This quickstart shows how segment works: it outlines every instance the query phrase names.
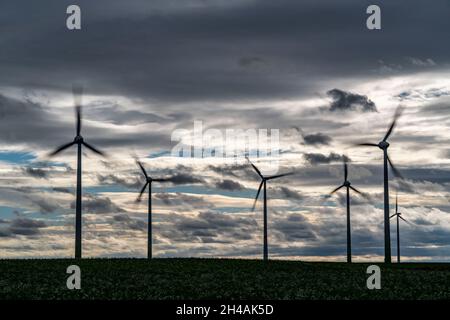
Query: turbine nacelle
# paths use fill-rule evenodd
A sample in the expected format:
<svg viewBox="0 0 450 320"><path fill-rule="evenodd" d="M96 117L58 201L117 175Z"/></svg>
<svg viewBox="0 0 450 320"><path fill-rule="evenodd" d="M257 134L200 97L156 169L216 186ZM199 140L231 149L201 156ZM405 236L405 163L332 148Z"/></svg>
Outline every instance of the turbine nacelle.
<svg viewBox="0 0 450 320"><path fill-rule="evenodd" d="M379 148L383 150L387 149L390 145L387 141L381 141L378 145Z"/></svg>
<svg viewBox="0 0 450 320"><path fill-rule="evenodd" d="M350 181L345 181L343 184L343 186L348 187L352 186L351 185Z"/></svg>
<svg viewBox="0 0 450 320"><path fill-rule="evenodd" d="M74 139L74 143L78 144L82 144L84 142L84 138L80 135L77 135Z"/></svg>

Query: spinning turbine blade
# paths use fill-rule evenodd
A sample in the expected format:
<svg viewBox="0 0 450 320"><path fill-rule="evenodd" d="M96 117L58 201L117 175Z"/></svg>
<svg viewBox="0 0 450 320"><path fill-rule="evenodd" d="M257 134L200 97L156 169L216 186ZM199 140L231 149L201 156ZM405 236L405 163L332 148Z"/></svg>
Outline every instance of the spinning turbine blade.
<svg viewBox="0 0 450 320"><path fill-rule="evenodd" d="M49 154L50 157L55 155L66 149L75 144L75 142L71 142L66 144L65 144L59 147Z"/></svg>
<svg viewBox="0 0 450 320"><path fill-rule="evenodd" d="M404 178L397 168L395 166L391 160L389 156L388 155L387 159L392 169L394 174L398 177L402 179L404 179Z"/></svg>
<svg viewBox="0 0 450 320"><path fill-rule="evenodd" d="M393 121L386 134L384 138L383 137L383 141L387 141L392 132L395 127L397 120L400 116L402 112L402 108L400 107L398 107L395 113Z"/></svg>
<svg viewBox="0 0 450 320"><path fill-rule="evenodd" d="M83 145L84 145L89 149L94 152L100 155L105 156L104 152L101 151L97 149L91 145L84 141L83 140Z"/></svg>
<svg viewBox="0 0 450 320"><path fill-rule="evenodd" d="M344 181L347 181L348 175L348 166L346 161L344 157Z"/></svg>
<svg viewBox="0 0 450 320"><path fill-rule="evenodd" d="M399 216L399 218L406 222L406 223L411 224L410 222L403 218L404 217Z"/></svg>
<svg viewBox="0 0 450 320"><path fill-rule="evenodd" d="M263 176L259 169L250 161L248 157L246 157L247 160L251 165L260 177L263 178Z"/></svg>
<svg viewBox="0 0 450 320"><path fill-rule="evenodd" d="M343 185L340 186L336 188L332 191L329 193L332 194L334 193L343 187L345 186Z"/></svg>
<svg viewBox="0 0 450 320"><path fill-rule="evenodd" d="M73 94L74 102L76 110L76 119L77 117L76 126L76 132L77 136L80 135L81 129L81 110L82 98L83 88L79 86L73 86L72 90Z"/></svg>
<svg viewBox="0 0 450 320"><path fill-rule="evenodd" d="M146 179L148 179L148 176L144 167L140 161L136 161L139 166L141 169Z"/></svg>
<svg viewBox="0 0 450 320"><path fill-rule="evenodd" d="M136 202L140 202L141 200L141 198L148 184L148 182L146 182L142 188L138 197L136 200Z"/></svg>
<svg viewBox="0 0 450 320"><path fill-rule="evenodd" d="M167 182L171 180L170 178L155 178L157 179L152 179L153 181L158 182Z"/></svg>
<svg viewBox="0 0 450 320"><path fill-rule="evenodd" d="M265 181L262 181L259 186L254 202L253 206L252 207L252 211L254 211L259 195L264 182Z"/></svg>
<svg viewBox="0 0 450 320"><path fill-rule="evenodd" d="M359 143L355 145L358 146L371 146L378 147L378 144L372 143Z"/></svg>
<svg viewBox="0 0 450 320"><path fill-rule="evenodd" d="M398 213L398 195L396 195L396 204L395 209L396 207L395 212Z"/></svg>
<svg viewBox="0 0 450 320"><path fill-rule="evenodd" d="M288 172L290 173L286 173L272 176L267 177L266 180L269 180L278 178L286 176L292 175L295 173L293 172Z"/></svg>
<svg viewBox="0 0 450 320"><path fill-rule="evenodd" d="M364 195L362 192L352 186L350 186L348 187L357 193L361 195Z"/></svg>

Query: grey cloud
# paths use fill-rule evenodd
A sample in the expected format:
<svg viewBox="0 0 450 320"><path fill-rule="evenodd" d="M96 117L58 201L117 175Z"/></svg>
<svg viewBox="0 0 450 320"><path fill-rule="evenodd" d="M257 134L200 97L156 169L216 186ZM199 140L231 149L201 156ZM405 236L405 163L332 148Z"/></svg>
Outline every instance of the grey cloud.
<svg viewBox="0 0 450 320"><path fill-rule="evenodd" d="M287 187L282 186L279 189L283 198L293 199L298 200L302 200L304 199L303 195L299 192L295 190L293 190Z"/></svg>
<svg viewBox="0 0 450 320"><path fill-rule="evenodd" d="M193 174L181 173L175 173L169 177L169 181L176 185L187 184L192 184L201 183L205 181L201 178L197 177Z"/></svg>
<svg viewBox="0 0 450 320"><path fill-rule="evenodd" d="M5 234L8 235L18 235L33 236L39 234L41 228L45 228L47 226L45 222L26 218L17 218L12 220Z"/></svg>
<svg viewBox="0 0 450 320"><path fill-rule="evenodd" d="M88 213L100 214L109 213L115 213L124 212L125 210L116 205L112 202L110 198L106 197L98 197L91 195L86 195L83 201L83 210ZM75 209L75 200L70 205L71 209Z"/></svg>
<svg viewBox="0 0 450 320"><path fill-rule="evenodd" d="M319 153L305 153L304 156L305 160L309 163L313 165L322 164L328 164L332 162L343 161L343 160L345 156L343 156L332 152L328 155L326 155Z"/></svg>
<svg viewBox="0 0 450 320"><path fill-rule="evenodd" d="M48 178L48 173L46 170L39 168L26 167L21 169L28 175L37 178L44 178L44 179Z"/></svg>
<svg viewBox="0 0 450 320"><path fill-rule="evenodd" d="M218 181L215 185L216 187L221 189L233 191L240 190L244 189L244 186L239 183L232 180L226 179Z"/></svg>
<svg viewBox="0 0 450 320"><path fill-rule="evenodd" d="M135 189L140 187L142 186L142 182L138 179L135 177L131 178L127 177L121 177L117 175L113 174L104 175L100 174L97 174L97 178L100 184L113 185L119 185L123 186L127 188Z"/></svg>
<svg viewBox="0 0 450 320"><path fill-rule="evenodd" d="M374 102L370 100L367 96L357 94L337 89L332 89L326 93L333 99L330 106L330 111L351 111L372 112L376 112L377 110Z"/></svg>
<svg viewBox="0 0 450 320"><path fill-rule="evenodd" d="M331 143L332 139L330 136L320 133L315 133L317 134L313 134L305 135L303 136L304 142L307 145L328 145Z"/></svg>

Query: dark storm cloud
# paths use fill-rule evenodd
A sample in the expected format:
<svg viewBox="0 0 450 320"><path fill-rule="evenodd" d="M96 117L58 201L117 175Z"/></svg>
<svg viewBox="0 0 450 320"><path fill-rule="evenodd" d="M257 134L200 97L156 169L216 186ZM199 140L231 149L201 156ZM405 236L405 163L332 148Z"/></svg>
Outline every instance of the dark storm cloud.
<svg viewBox="0 0 450 320"><path fill-rule="evenodd" d="M111 213L115 213L124 212L125 210L116 205L112 202L110 198L106 197L99 197L91 195L86 195L85 199L83 199L83 210L88 213L98 214ZM75 200L70 205L71 209L75 209Z"/></svg>
<svg viewBox="0 0 450 320"><path fill-rule="evenodd" d="M97 178L99 183L105 185L119 185L123 186L127 188L134 189L138 188L142 186L144 182L143 182L136 177L124 177L118 176L114 174L103 175L101 174L97 174Z"/></svg>
<svg viewBox="0 0 450 320"><path fill-rule="evenodd" d="M195 209L199 209L210 208L214 207L214 204L209 202L202 196L195 196L177 192L178 193L157 193L152 196L157 200L161 200L163 204L170 206L188 206Z"/></svg>
<svg viewBox="0 0 450 320"><path fill-rule="evenodd" d="M65 12L68 2L28 2L23 1L3 2L0 8L0 17L4 29L16 31L2 36L1 67L0 83L5 86L50 87L64 90L68 80L88 83L93 92L155 98L164 101L232 100L241 98L274 99L297 96L305 92L314 93L318 82L325 78L333 80L345 76L376 76L380 58L390 65L402 65L398 72L408 72L435 67L449 61L449 46L445 41L450 24L447 18L448 1L436 0L432 6L417 0L408 2L408 8L398 2L383 3L383 31L369 33L365 26L367 3L356 1L295 1L291 0L271 1L244 1L218 7L202 1L190 1L190 6L173 5L168 2L140 1L128 6L119 1L89 1L79 0L83 13L82 31L72 32L65 29ZM319 15L322 23L316 23ZM414 24L409 21L421 21Z"/></svg>
<svg viewBox="0 0 450 320"><path fill-rule="evenodd" d="M226 179L218 181L215 185L216 187L221 189L233 191L240 190L244 189L244 186L239 183L232 180Z"/></svg>
<svg viewBox="0 0 450 320"><path fill-rule="evenodd" d="M330 106L330 111L351 111L372 112L376 112L377 110L374 102L370 100L367 96L357 94L337 89L332 89L326 93L333 99Z"/></svg>
<svg viewBox="0 0 450 320"><path fill-rule="evenodd" d="M311 164L313 165L322 164L328 164L332 162L341 161L345 160L345 156L337 154L333 152L332 151L329 155L325 155L320 153L306 153L303 155L306 161Z"/></svg>
<svg viewBox="0 0 450 320"><path fill-rule="evenodd" d="M178 242L189 241L205 243L230 243L239 240L246 240L251 239L250 235L256 232L257 225L256 220L239 217L235 217L231 215L209 211L199 213L195 218L172 214L170 218L173 224L172 228L166 229L161 232L162 236Z"/></svg>
<svg viewBox="0 0 450 320"><path fill-rule="evenodd" d="M304 142L307 145L328 145L331 143L332 139L330 136L320 133L315 133L317 134L311 134L303 136Z"/></svg>
<svg viewBox="0 0 450 320"><path fill-rule="evenodd" d="M312 241L316 239L317 237L313 231L312 227L302 215L298 214L293 214L285 219L277 221L273 224L274 229L278 231L279 233L280 240L287 241L292 241L307 240Z"/></svg>
<svg viewBox="0 0 450 320"><path fill-rule="evenodd" d="M147 223L144 221L138 219L134 219L129 216L130 215L124 214L118 214L114 216L113 217L113 221L122 225L122 230L126 230L124 228L130 229L132 230L143 231L147 229Z"/></svg>
<svg viewBox="0 0 450 320"><path fill-rule="evenodd" d="M192 184L201 183L205 181L201 178L197 177L192 174L182 173L176 173L167 178L169 179L167 180L176 185L188 184Z"/></svg>
<svg viewBox="0 0 450 320"><path fill-rule="evenodd" d="M282 187L279 188L279 190L283 198L293 199L298 200L302 200L304 199L303 195L299 192L295 190L293 190L287 187L282 186Z"/></svg>
<svg viewBox="0 0 450 320"><path fill-rule="evenodd" d="M11 221L9 226L5 229L0 230L0 237L9 237L17 235L32 236L40 234L40 228L44 228L47 226L45 222L26 218L16 218Z"/></svg>
<svg viewBox="0 0 450 320"><path fill-rule="evenodd" d="M46 170L39 168L26 167L21 169L28 175L36 178L47 179L48 177L48 173Z"/></svg>

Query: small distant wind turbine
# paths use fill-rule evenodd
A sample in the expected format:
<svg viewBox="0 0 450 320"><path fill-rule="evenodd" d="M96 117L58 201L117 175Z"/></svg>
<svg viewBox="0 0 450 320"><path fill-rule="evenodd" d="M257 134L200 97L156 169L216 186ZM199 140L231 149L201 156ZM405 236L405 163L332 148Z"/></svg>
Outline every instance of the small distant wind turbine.
<svg viewBox="0 0 450 320"><path fill-rule="evenodd" d="M402 108L398 107L396 111L394 117L393 121L382 141L377 144L373 143L361 143L357 146L368 146L377 147L383 150L384 162L384 219L385 253L385 263L391 263L391 253L390 234L389 193L388 165L389 164L393 171L394 175L400 178L403 178L401 174L394 165L388 155L388 148L390 145L387 140L391 135L396 124L397 120L401 114Z"/></svg>
<svg viewBox="0 0 450 320"><path fill-rule="evenodd" d="M170 178L153 178L148 175L143 165L140 161L136 161L142 171L146 181L140 192L140 193L136 201L140 202L143 194L148 184L149 189L148 192L148 236L147 255L148 259L152 259L152 182L165 182L170 181Z"/></svg>
<svg viewBox="0 0 450 320"><path fill-rule="evenodd" d="M258 168L251 162L247 156L246 157L247 161L249 162L261 179L261 182L258 189L253 205L252 210L254 210L262 187L264 187L264 192L263 215L264 213L263 219L264 223L263 232L263 260L266 261L268 260L268 248L267 225L267 204L266 181L290 175L294 174L293 172L276 175L270 176L264 176Z"/></svg>
<svg viewBox="0 0 450 320"><path fill-rule="evenodd" d="M357 193L363 195L363 193L358 190L351 185L350 181L348 181L348 169L347 160L345 156L344 159L344 181L342 185L333 190L330 194L332 194L344 187L346 188L347 214L347 262L350 263L352 262L351 241L351 230L350 209L350 189L351 189Z"/></svg>
<svg viewBox="0 0 450 320"><path fill-rule="evenodd" d="M77 180L76 203L76 216L75 239L75 258L79 260L82 256L82 145L94 152L102 156L105 156L105 154L93 146L87 143L81 135L81 114L82 92L82 87L77 87L73 86L73 95L76 112L76 135L73 141L59 147L48 155L52 157L73 145L77 145Z"/></svg>
<svg viewBox="0 0 450 320"><path fill-rule="evenodd" d="M400 238L399 223L399 219L401 219L406 222L408 223L408 221L402 217L400 212L398 210L398 196L396 196L396 200L395 213L390 218L396 217L397 227L397 262L400 263Z"/></svg>

